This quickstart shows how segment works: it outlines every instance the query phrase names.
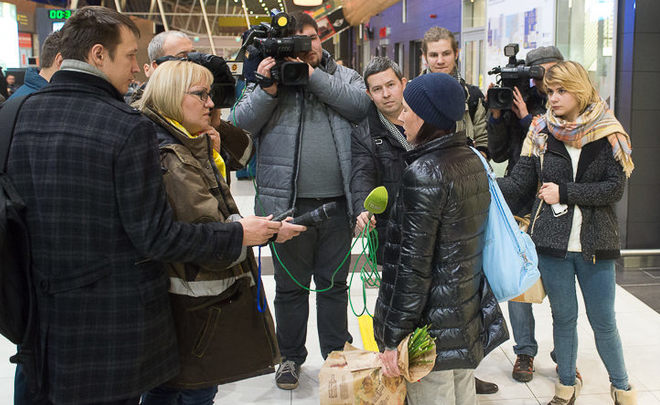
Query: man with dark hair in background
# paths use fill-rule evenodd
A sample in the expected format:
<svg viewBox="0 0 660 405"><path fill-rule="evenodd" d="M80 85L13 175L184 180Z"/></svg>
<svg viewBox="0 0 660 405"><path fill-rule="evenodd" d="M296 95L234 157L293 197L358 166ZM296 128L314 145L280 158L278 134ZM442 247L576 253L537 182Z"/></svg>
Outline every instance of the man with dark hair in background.
<svg viewBox="0 0 660 405"><path fill-rule="evenodd" d="M16 83L16 77L12 74L7 74L6 76L7 90L8 95L10 96L15 92L18 87Z"/></svg>
<svg viewBox="0 0 660 405"><path fill-rule="evenodd" d="M488 143L490 155L494 161L500 163L508 160L505 176L509 174L519 159L522 147L533 117L545 113L547 100L542 79L533 79L534 85L528 92L529 96L525 101L518 87L514 87L514 100L511 110L490 109L490 116L488 120ZM532 380L534 369L533 362L538 350L538 345L535 339L535 321L531 303L508 301L508 307L509 317L515 341L514 352L517 356L511 376L518 382L528 382ZM559 49L554 46L538 47L527 53L525 62L526 66L540 65L546 70L564 59ZM533 201L529 201L526 207L514 214L524 216L530 212Z"/></svg>
<svg viewBox="0 0 660 405"><path fill-rule="evenodd" d="M317 294L317 323L321 353L324 359L332 350L341 350L346 341L353 341L347 326L347 289L348 261L339 266L345 256L350 253L352 213L350 187L351 134L353 123L361 121L367 113L369 102L362 79L354 70L339 65L321 46L316 21L307 14L300 13L295 16L297 34L311 38L311 50L298 55L298 60L307 63L310 82L304 87L285 86L271 81L271 70L276 64L275 58L267 57L258 64L257 73L263 77L258 84L250 83L232 115L236 125L249 131L257 143L257 192L255 207L257 213L280 213L295 207L297 214L307 213L325 203L336 202L338 213L294 239L282 244L272 244L276 286L275 306L277 337L284 361L276 373L276 385L282 389L295 389L298 385L300 367L307 355L305 344L307 331L309 292L296 284L291 276L308 288L313 275L317 289L327 289L334 278L334 286L329 290Z"/></svg>
<svg viewBox="0 0 660 405"><path fill-rule="evenodd" d="M351 188L353 203L353 211L356 216L356 234L361 233L368 222L377 229L378 239L377 262L382 263L387 221L391 207L397 193L402 172L406 166L404 155L408 151L413 149L403 132L402 121L398 118L403 109L403 94L407 81L398 65L387 57L373 57L363 72L367 95L372 101L367 117L352 133L352 165ZM375 188L382 185L386 187L388 194L387 209L381 214L371 215L364 209L364 202L369 193Z"/></svg>
<svg viewBox="0 0 660 405"><path fill-rule="evenodd" d="M122 97L138 69L136 57L139 31L130 18L105 7L85 7L78 10L62 27L62 67L53 75L50 85L26 100L19 112L8 162L8 173L26 205L26 220L31 239L32 275L36 289L41 353L49 401L54 404L137 404L141 393L174 377L179 370L176 340L168 294L168 276L161 262L233 262L240 256L242 247L264 243L278 231L280 223L253 216L229 223L188 224L175 222L164 189L157 141L152 123L137 111L124 103Z"/></svg>
<svg viewBox="0 0 660 405"><path fill-rule="evenodd" d="M62 33L59 31L55 31L46 38L42 46L39 58L40 69L30 68L26 72L24 84L15 91L10 98L18 97L30 94L37 91L48 84L54 73L59 70L63 60L60 50Z"/></svg>

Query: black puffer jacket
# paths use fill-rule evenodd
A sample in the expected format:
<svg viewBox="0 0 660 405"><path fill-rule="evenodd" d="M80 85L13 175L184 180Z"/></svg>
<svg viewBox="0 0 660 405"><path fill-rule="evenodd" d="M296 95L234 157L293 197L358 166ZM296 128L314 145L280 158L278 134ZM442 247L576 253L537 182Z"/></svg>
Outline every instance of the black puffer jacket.
<svg viewBox="0 0 660 405"><path fill-rule="evenodd" d="M559 185L560 203L569 205L568 212L560 217L555 217L550 207L538 198L534 201L531 212L532 219L528 230L539 254L563 258L566 256L575 205L580 207L582 214L582 222L580 236L583 258L590 262L597 260L615 259L620 256L620 246L617 219L614 210L614 204L622 198L626 177L620 164L614 159L611 146L606 138L586 144L582 149L579 160L575 180L570 156L563 143L548 134L547 147L544 157L542 173L540 159L534 156L521 156L510 176L498 179L498 183L508 204L514 212L535 199L539 182L551 182Z"/></svg>
<svg viewBox="0 0 660 405"><path fill-rule="evenodd" d="M436 337L437 355L434 370L475 369L484 356L508 338L507 328L499 307L482 270L482 252L484 245L484 235L490 200L488 181L481 161L466 145L466 137L461 134L450 134L431 141L408 153L407 160L410 164L403 173L400 188L388 223L384 270L374 316L374 329L376 340L381 349L394 348L403 338L417 327L430 324L430 334Z"/></svg>
<svg viewBox="0 0 660 405"><path fill-rule="evenodd" d="M387 221L397 193L402 172L406 166L405 159L406 150L403 146L382 124L377 112L376 107L372 105L366 119L357 127L353 130L351 142L352 165L351 174L351 186L353 209L355 217L364 211L364 202L369 193L376 187L384 185L388 192L388 202L386 210L381 214L375 214L379 246L377 253L377 263L382 263Z"/></svg>

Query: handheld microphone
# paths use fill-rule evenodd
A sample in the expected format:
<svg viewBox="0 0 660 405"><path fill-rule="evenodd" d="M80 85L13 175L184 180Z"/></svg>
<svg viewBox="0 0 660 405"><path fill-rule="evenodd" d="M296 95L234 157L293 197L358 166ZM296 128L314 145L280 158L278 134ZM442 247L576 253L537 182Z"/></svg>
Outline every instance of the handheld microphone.
<svg viewBox="0 0 660 405"><path fill-rule="evenodd" d="M384 212L387 207L388 201L388 194L387 189L383 186L379 186L372 190L366 198L364 202L364 206L365 210L369 212L369 220L375 214L380 214Z"/></svg>
<svg viewBox="0 0 660 405"><path fill-rule="evenodd" d="M326 220L331 216L337 214L337 205L335 201L324 204L319 207L300 216L293 219L291 223L298 225L311 226L317 225Z"/></svg>

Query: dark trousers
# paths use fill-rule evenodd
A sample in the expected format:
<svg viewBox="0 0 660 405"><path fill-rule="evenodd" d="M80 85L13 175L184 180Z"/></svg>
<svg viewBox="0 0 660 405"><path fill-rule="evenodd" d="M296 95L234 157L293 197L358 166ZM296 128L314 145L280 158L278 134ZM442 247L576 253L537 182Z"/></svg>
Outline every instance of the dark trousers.
<svg viewBox="0 0 660 405"><path fill-rule="evenodd" d="M276 291L274 302L276 321L276 331L280 350L283 358L301 364L305 361L308 353L305 347L309 309L309 292L296 284L278 261L278 256L290 273L304 286L309 287L313 276L316 289L324 289L330 286L332 274L349 251L351 242L351 230L347 213L346 200L344 196L333 199L312 199L302 198L296 200L296 214L300 215L316 208L331 200L337 201L338 213L316 227L309 227L307 231L283 244L275 244L273 256ZM342 349L345 342L353 342L347 326L347 316L348 288L346 282L350 265L350 258L341 267L334 276L334 288L316 295L317 315L317 326L321 352L324 360L331 351Z"/></svg>

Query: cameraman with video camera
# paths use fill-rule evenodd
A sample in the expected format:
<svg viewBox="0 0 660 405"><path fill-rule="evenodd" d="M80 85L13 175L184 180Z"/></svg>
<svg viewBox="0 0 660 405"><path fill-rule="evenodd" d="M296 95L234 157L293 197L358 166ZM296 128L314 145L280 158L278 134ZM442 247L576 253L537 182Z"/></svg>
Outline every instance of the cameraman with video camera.
<svg viewBox="0 0 660 405"><path fill-rule="evenodd" d="M504 110L491 108L489 102L489 117L487 126L488 138L488 146L490 157L497 163L508 161L506 172L508 175L517 161L522 147L522 143L527 133L533 117L545 113L547 100L542 78L540 79L532 79L535 85L527 89L522 89L529 96L525 98L518 87L513 87L513 103L510 109ZM559 49L553 46L535 48L528 53L525 60L526 67L541 66L546 70L558 62L565 60Z"/></svg>
<svg viewBox="0 0 660 405"><path fill-rule="evenodd" d="M257 191L255 206L256 213L278 214L293 207L300 214L310 211L325 203L335 202L340 213L286 243L271 244L275 269L276 295L274 300L278 343L284 360L276 374L276 385L282 389L295 389L298 385L300 367L307 355L305 344L307 331L309 292L296 284L292 277L308 288L313 275L317 290L330 287L333 274L350 249L352 213L350 187L351 163L351 133L354 125L366 116L370 104L362 77L353 70L337 64L329 53L323 51L316 21L307 14L298 13L290 31L307 38L306 50L286 59L266 55L256 69L257 83L249 83L243 96L231 114L235 124L248 130L254 138L257 148ZM333 350L341 350L346 341L353 341L347 326L347 279L349 264L347 260L335 274L333 288L316 296L319 340L323 359ZM283 60L302 63L306 85L291 85L273 81L273 71L280 72L279 79L287 79ZM301 37L277 38L283 43L296 43ZM254 58L256 52L251 51L248 60Z"/></svg>
<svg viewBox="0 0 660 405"><path fill-rule="evenodd" d="M533 78L534 86L527 89L520 89L513 87L513 102L510 109L505 110L489 108L489 117L487 126L488 134L488 142L490 157L498 163L508 160L505 176L510 174L520 156L523 142L527 134L533 117L545 113L547 100L542 78ZM511 375L518 382L528 382L532 380L534 369L533 362L538 350L538 345L535 339L535 322L531 303L508 301L508 308L511 326L516 344L513 348L517 358ZM526 54L525 67L541 66L545 71L558 62L564 60L563 56L558 48L554 46L538 47ZM528 205L520 212L513 213L522 216L530 212L533 201L529 201ZM491 107L492 100L488 100Z"/></svg>

